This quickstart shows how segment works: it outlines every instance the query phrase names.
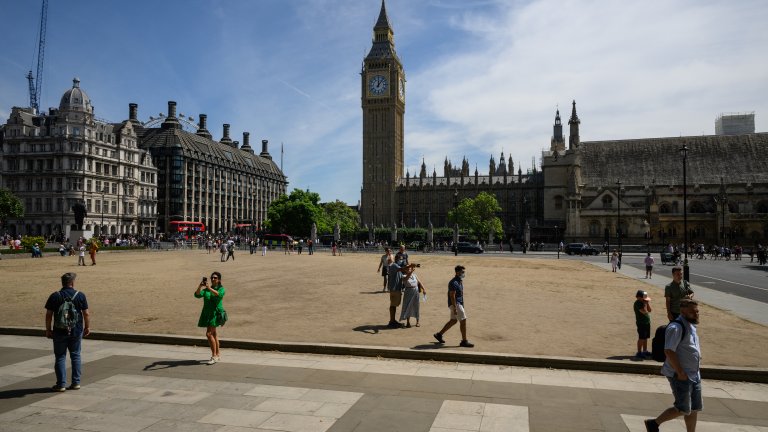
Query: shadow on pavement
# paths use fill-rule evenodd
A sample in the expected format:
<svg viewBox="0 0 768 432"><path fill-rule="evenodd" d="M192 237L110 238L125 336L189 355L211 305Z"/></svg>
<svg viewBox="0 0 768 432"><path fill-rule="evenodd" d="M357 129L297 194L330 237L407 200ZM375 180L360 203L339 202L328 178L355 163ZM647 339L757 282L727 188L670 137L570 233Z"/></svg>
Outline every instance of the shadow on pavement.
<svg viewBox="0 0 768 432"><path fill-rule="evenodd" d="M375 291L362 291L358 293L360 294L387 294L387 292L385 291L377 290Z"/></svg>
<svg viewBox="0 0 768 432"><path fill-rule="evenodd" d="M611 356L606 358L606 359L611 360L628 360L637 362L641 362L645 360L632 355L630 356L626 355L622 355L624 356ZM661 364L662 363L655 362L649 359L646 359L655 363Z"/></svg>
<svg viewBox="0 0 768 432"><path fill-rule="evenodd" d="M22 398L28 395L35 394L48 393L55 394L48 386L43 388L36 388L18 389L12 390L0 391L0 400L14 398Z"/></svg>
<svg viewBox="0 0 768 432"><path fill-rule="evenodd" d="M747 265L743 266L743 268L751 270L761 271L768 272L768 266L766 266L755 263L754 265Z"/></svg>
<svg viewBox="0 0 768 432"><path fill-rule="evenodd" d="M456 346L452 346L448 345L440 344L436 342L432 342L432 343L417 345L412 347L411 349L418 350L433 350L447 348L456 348Z"/></svg>
<svg viewBox="0 0 768 432"><path fill-rule="evenodd" d="M383 330L398 330L398 328L392 328L385 324L384 325L380 324L374 325L364 325L353 328L354 332L355 331L361 332L369 334L377 334Z"/></svg>
<svg viewBox="0 0 768 432"><path fill-rule="evenodd" d="M189 366L202 365L206 363L206 361L200 360L179 360L175 361L171 360L165 360L161 361L157 361L144 367L143 371L148 371L157 370L176 367L183 366Z"/></svg>

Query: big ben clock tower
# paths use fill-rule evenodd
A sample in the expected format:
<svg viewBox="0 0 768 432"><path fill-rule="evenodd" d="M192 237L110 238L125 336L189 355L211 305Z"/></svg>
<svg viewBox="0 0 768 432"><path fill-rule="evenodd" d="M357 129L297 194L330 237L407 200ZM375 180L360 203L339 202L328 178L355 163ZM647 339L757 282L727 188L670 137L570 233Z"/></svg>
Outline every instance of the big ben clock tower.
<svg viewBox="0 0 768 432"><path fill-rule="evenodd" d="M396 212L395 187L403 176L404 164L404 120L405 98L405 78L402 65L395 51L393 33L388 19L384 0L382 0L381 10L373 31L372 48L364 60L364 65L361 74L361 102L363 114L363 182L361 196L361 222L370 226L389 225L396 223Z"/></svg>

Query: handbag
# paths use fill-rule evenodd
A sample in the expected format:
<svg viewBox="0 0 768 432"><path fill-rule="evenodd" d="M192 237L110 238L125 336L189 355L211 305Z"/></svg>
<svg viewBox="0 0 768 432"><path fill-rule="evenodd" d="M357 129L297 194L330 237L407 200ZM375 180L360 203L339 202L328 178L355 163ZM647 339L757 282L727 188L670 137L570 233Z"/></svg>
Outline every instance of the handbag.
<svg viewBox="0 0 768 432"><path fill-rule="evenodd" d="M216 321L220 326L224 326L228 320L228 315L226 311L222 308L220 309L216 309L215 314Z"/></svg>

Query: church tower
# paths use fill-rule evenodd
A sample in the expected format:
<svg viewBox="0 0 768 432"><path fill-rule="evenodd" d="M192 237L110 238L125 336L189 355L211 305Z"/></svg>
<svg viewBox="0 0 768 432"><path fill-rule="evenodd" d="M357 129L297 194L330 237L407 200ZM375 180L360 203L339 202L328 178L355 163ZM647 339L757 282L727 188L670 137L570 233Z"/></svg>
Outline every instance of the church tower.
<svg viewBox="0 0 768 432"><path fill-rule="evenodd" d="M404 122L405 100L405 77L402 64L395 50L393 34L386 11L385 1L382 0L380 13L373 30L372 48L364 60L361 75L361 103L363 114L363 182L361 196L361 223L371 226L396 224L397 204L395 197L395 188L403 176L404 164Z"/></svg>
<svg viewBox="0 0 768 432"><path fill-rule="evenodd" d="M558 109L556 112L555 122L553 128L553 135L551 139L551 144L550 151L554 152L563 151L565 150L565 145L562 128L561 118Z"/></svg>
<svg viewBox="0 0 768 432"><path fill-rule="evenodd" d="M579 147L580 143L579 130L580 121L576 112L576 105L575 100L572 103L572 113L568 123L570 127L569 144L569 150L575 150Z"/></svg>

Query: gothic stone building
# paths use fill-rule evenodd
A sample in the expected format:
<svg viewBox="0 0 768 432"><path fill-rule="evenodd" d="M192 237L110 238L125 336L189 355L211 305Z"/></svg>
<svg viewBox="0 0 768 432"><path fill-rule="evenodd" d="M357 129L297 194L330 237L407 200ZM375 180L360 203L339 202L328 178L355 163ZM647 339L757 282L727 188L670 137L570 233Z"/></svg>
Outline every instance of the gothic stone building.
<svg viewBox="0 0 768 432"><path fill-rule="evenodd" d="M473 197L483 191L493 193L502 207L501 218L507 232L520 231L526 220L536 222L542 218L542 175L535 168L524 174L521 169L515 175L511 158L508 166L502 153L498 167L493 157L489 163L489 174L480 176L476 168L473 175L469 171L469 162L465 159L458 168L446 159L442 176L438 177L435 169L429 176L423 163L419 175L404 174L404 121L406 97L406 79L403 66L395 50L393 31L383 1L380 13L373 30L372 48L364 60L361 75L361 100L363 115L363 183L361 193L361 222L369 226L391 226L426 227L431 223L435 226L447 226L447 214L457 202L467 197Z"/></svg>
<svg viewBox="0 0 768 432"><path fill-rule="evenodd" d="M471 173L466 159L457 167L446 159L441 177L434 168L430 176L424 163L419 174L404 173L404 127L406 96L404 68L395 50L394 35L383 3L373 31L372 48L364 60L361 75L361 103L363 114L363 181L360 206L361 222L369 226L405 226L410 227L447 226L447 214L460 199L486 192L495 195L502 209L499 214L507 236L520 240L525 224L531 226L531 240L553 242L558 240L603 242L607 238L615 244L619 226L618 215L621 206L621 225L625 244L683 242L683 162L679 150L684 144L688 146L687 161L688 226L691 241L711 243L750 243L768 240L768 137L767 133L728 136L716 135L711 136L580 142L580 122L574 100L568 125L570 132L567 149L559 110L556 114L549 151L543 152L539 170L535 164L524 174L519 164L516 174L511 157L507 163L502 154L498 164L491 156L488 174Z"/></svg>

